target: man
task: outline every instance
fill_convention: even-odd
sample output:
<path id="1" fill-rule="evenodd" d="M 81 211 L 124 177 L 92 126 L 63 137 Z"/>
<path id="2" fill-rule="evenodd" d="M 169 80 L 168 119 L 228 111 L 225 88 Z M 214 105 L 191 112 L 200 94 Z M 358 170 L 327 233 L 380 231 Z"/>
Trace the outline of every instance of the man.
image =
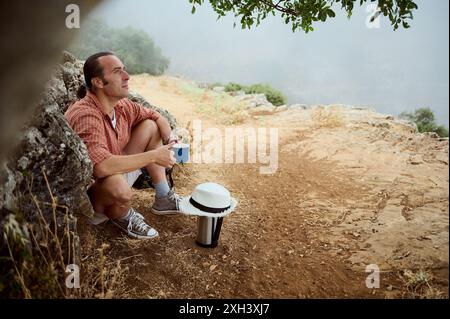
<path id="1" fill-rule="evenodd" d="M 147 224 L 142 216 L 131 208 L 131 187 L 139 176 L 141 167 L 145 167 L 151 177 L 156 190 L 155 201 L 150 211 L 159 215 L 179 213 L 178 205 L 180 197 L 169 188 L 164 169 L 174 166 L 175 160 L 171 146 L 176 142 L 170 140 L 171 129 L 167 120 L 157 112 L 146 108 L 127 99 L 129 75 L 120 59 L 111 52 L 100 52 L 88 57 L 83 68 L 87 91 L 86 96 L 69 107 L 65 115 L 70 125 L 83 141 L 94 165 L 93 173 L 95 181 L 88 191 L 95 213 L 91 223 L 95 225 L 110 219 L 115 225 L 132 237 L 140 239 L 146 239 L 158 236 L 158 232 Z"/>

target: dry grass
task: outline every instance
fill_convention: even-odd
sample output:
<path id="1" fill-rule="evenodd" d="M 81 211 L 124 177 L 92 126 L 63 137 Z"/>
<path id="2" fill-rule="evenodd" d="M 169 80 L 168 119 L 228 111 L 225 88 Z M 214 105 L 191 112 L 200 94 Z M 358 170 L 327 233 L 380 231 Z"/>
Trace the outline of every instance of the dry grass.
<path id="1" fill-rule="evenodd" d="M 400 278 L 404 284 L 406 290 L 406 294 L 404 297 L 410 298 L 431 299 L 438 299 L 447 298 L 446 294 L 433 286 L 433 276 L 428 272 L 420 269 L 420 270 L 415 271 L 407 269 L 400 274 Z"/>
<path id="2" fill-rule="evenodd" d="M 192 85 L 184 84 L 180 89 L 185 94 L 191 98 L 196 104 L 196 112 L 202 115 L 206 115 L 212 117 L 220 123 L 227 125 L 235 125 L 240 124 L 250 117 L 246 109 L 246 104 L 243 102 L 238 102 L 231 96 L 225 93 L 221 93 L 199 88 Z"/>
<path id="3" fill-rule="evenodd" d="M 76 233 L 70 227 L 70 221 L 73 217 L 66 206 L 57 204 L 58 200 L 53 194 L 43 167 L 42 172 L 52 202 L 45 202 L 38 200 L 37 196 L 31 192 L 31 181 L 29 188 L 31 198 L 36 208 L 36 220 L 32 223 L 27 221 L 19 214 L 10 214 L 6 216 L 2 231 L 3 237 L 3 245 L 6 249 L 7 256 L 1 256 L 3 261 L 2 270 L 14 269 L 12 276 L 4 276 L 0 284 L 0 294 L 9 298 L 113 298 L 122 283 L 123 274 L 127 269 L 121 266 L 121 260 L 111 262 L 104 253 L 108 246 L 104 245 L 97 249 L 97 254 L 83 260 L 83 265 L 80 265 L 75 244 Z M 66 284 L 66 280 L 70 273 L 65 269 L 70 263 L 79 266 L 81 278 L 80 288 L 69 288 Z M 44 217 L 44 208 L 51 207 L 51 221 Z M 61 219 L 59 215 L 63 215 L 63 222 L 61 227 Z"/>
<path id="4" fill-rule="evenodd" d="M 9 214 L 3 227 L 3 241 L 8 250 L 10 262 L 14 265 L 15 275 L 10 281 L 2 284 L 13 287 L 15 279 L 19 284 L 20 290 L 13 290 L 5 292 L 19 298 L 65 297 L 68 293 L 67 288 L 63 283 L 65 278 L 66 266 L 76 261 L 74 233 L 70 228 L 70 216 L 67 207 L 58 204 L 50 189 L 47 177 L 43 167 L 42 171 L 51 200 L 51 202 L 41 202 L 31 191 L 31 186 L 29 185 L 31 199 L 36 207 L 36 219 L 34 223 L 24 221 L 20 215 L 14 214 Z M 47 220 L 44 216 L 44 207 L 51 206 L 51 220 Z M 62 222 L 56 215 L 63 215 L 63 226 L 58 229 L 58 222 Z"/>
<path id="5" fill-rule="evenodd" d="M 13 265 L 16 276 L 17 281 L 25 299 L 31 299 L 31 293 L 27 286 L 26 280 L 22 271 L 23 263 L 15 258 L 14 248 L 18 249 L 29 250 L 28 244 L 30 243 L 27 227 L 24 227 L 18 223 L 14 215 L 12 214 L 5 217 L 5 223 L 3 227 L 3 240 L 7 247 L 9 255 Z M 2 286 L 5 286 L 5 283 L 2 283 Z"/>
<path id="6" fill-rule="evenodd" d="M 159 86 L 163 87 L 165 88 L 169 86 L 168 81 L 164 79 L 163 79 L 159 81 Z"/>
<path id="7" fill-rule="evenodd" d="M 314 124 L 315 128 L 333 128 L 340 127 L 344 125 L 344 123 L 341 112 L 338 108 L 334 107 L 328 107 L 326 108 L 321 106 L 316 108 L 313 112 L 312 117 Z"/>
<path id="8" fill-rule="evenodd" d="M 71 297 L 82 298 L 95 298 L 104 299 L 119 298 L 126 294 L 126 289 L 124 286 L 125 273 L 128 271 L 128 267 L 122 265 L 123 261 L 129 258 L 124 258 L 116 260 L 109 256 L 110 244 L 103 243 L 90 254 L 83 258 L 83 271 L 80 285 L 80 289 L 76 290 L 74 295 Z"/>

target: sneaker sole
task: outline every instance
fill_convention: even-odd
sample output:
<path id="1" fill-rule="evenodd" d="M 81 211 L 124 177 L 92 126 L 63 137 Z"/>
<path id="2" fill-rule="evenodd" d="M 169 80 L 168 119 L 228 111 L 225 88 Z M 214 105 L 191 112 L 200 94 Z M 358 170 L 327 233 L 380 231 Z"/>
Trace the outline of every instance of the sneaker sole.
<path id="1" fill-rule="evenodd" d="M 110 220 L 108 219 L 104 220 L 99 222 L 97 221 L 88 220 L 87 223 L 90 225 L 94 226 L 98 226 L 104 224 L 108 221 Z"/>
<path id="2" fill-rule="evenodd" d="M 130 237 L 135 239 L 139 239 L 143 240 L 147 239 L 151 239 L 155 238 L 159 236 L 159 234 L 156 230 L 156 235 L 150 236 L 143 236 L 128 232 L 128 230 L 126 230 L 119 225 L 117 224 L 112 220 L 111 219 L 111 223 L 118 228 L 124 233 L 128 235 Z"/>
<path id="3" fill-rule="evenodd" d="M 127 232 L 128 236 L 133 237 L 131 238 L 137 239 L 144 240 L 157 238 L 159 235 L 158 231 L 156 234 L 156 235 L 149 237 L 151 236 L 143 236 L 132 233 Z"/>
<path id="4" fill-rule="evenodd" d="M 108 217 L 104 215 L 102 216 L 96 213 L 95 213 L 93 218 L 88 219 L 87 223 L 88 222 L 91 225 L 96 226 L 104 223 L 108 221 L 109 221 L 109 219 Z"/>
<path id="5" fill-rule="evenodd" d="M 161 211 L 155 210 L 152 206 L 151 211 L 152 213 L 156 215 L 176 215 L 181 214 L 181 211 L 177 210 L 171 210 Z"/>

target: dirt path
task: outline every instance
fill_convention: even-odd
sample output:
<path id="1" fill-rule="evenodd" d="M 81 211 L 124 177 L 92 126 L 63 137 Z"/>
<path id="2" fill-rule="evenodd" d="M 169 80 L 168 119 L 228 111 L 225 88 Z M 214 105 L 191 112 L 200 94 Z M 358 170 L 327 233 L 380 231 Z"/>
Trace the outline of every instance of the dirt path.
<path id="1" fill-rule="evenodd" d="M 172 298 L 251 298 L 426 297 L 445 297 L 448 286 L 448 141 L 409 139 L 409 134 L 403 126 L 392 123 L 388 131 L 384 123 L 386 118 L 368 111 L 355 110 L 347 112 L 337 108 L 330 111 L 290 110 L 267 116 L 242 116 L 242 109 L 225 115 L 222 104 L 227 105 L 220 95 L 199 89 L 187 81 L 175 77 L 139 75 L 131 79 L 131 88 L 142 95 L 153 104 L 166 108 L 176 117 L 180 125 L 192 129 L 193 119 L 201 120 L 203 131 L 213 127 L 223 132 L 228 123 L 233 123 L 233 128 L 278 127 L 278 168 L 274 174 L 260 174 L 261 163 L 249 164 L 189 164 L 175 168 L 176 191 L 186 197 L 198 183 L 212 181 L 225 185 L 240 202 L 237 211 L 225 219 L 218 248 L 212 249 L 199 248 L 195 243 L 196 218 L 184 216 L 158 217 L 151 214 L 149 208 L 153 200 L 153 190 L 134 191 L 134 205 L 160 233 L 158 240 L 147 242 L 129 240 L 109 225 L 96 228 L 89 227 L 84 237 L 86 258 L 92 258 L 101 243 L 109 242 L 104 254 L 112 260 L 123 260 L 116 270 L 120 275 L 113 286 L 113 295 L 117 297 Z M 368 264 L 378 264 L 381 272 L 379 289 L 367 289 L 365 282 L 367 275 L 365 269 Z M 415 160 L 421 164 L 411 164 Z"/>

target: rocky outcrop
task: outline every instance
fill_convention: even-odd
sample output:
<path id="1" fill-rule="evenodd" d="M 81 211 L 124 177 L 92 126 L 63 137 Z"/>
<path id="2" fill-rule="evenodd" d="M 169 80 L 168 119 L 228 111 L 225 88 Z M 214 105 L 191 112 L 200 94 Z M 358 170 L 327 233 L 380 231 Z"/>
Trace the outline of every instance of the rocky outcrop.
<path id="1" fill-rule="evenodd" d="M 70 54 L 64 54 L 61 65 L 58 65 L 55 76 L 49 81 L 31 120 L 26 123 L 20 132 L 18 145 L 13 153 L 9 155 L 0 170 L 0 228 L 5 232 L 15 224 L 10 221 L 16 221 L 21 225 L 18 229 L 29 230 L 21 232 L 20 241 L 28 242 L 27 246 L 14 250 L 13 255 L 23 263 L 35 268 L 43 267 L 39 260 L 31 259 L 23 260 L 21 256 L 41 256 L 43 247 L 47 247 L 43 252 L 48 255 L 43 259 L 52 259 L 62 269 L 70 262 L 79 264 L 80 256 L 79 239 L 77 233 L 77 217 L 81 215 L 91 216 L 93 212 L 86 190 L 91 181 L 92 165 L 84 145 L 65 120 L 63 112 L 74 98 L 77 87 L 82 83 L 80 65 Z M 17 238 L 7 235 L 8 244 L 17 247 Z M 39 275 L 32 274 L 32 270 L 25 268 L 23 272 L 31 277 Z M 0 254 L 4 254 L 4 245 L 0 242 Z M 8 269 L 10 266 L 0 263 L 0 267 Z M 64 272 L 58 271 L 58 277 L 64 276 Z M 5 285 L 11 285 L 12 280 L 6 280 Z M 0 296 L 8 292 L 0 291 Z"/>
<path id="2" fill-rule="evenodd" d="M 0 185 L 0 207 L 3 216 L 7 211 L 19 211 L 24 214 L 27 220 L 33 220 L 36 207 L 31 197 L 32 193 L 39 202 L 51 202 L 50 191 L 58 200 L 58 204 L 67 207 L 70 212 L 90 216 L 93 212 L 86 193 L 86 189 L 90 183 L 92 172 L 92 165 L 84 145 L 79 138 L 68 125 L 63 115 L 68 106 L 76 99 L 76 91 L 83 82 L 82 71 L 82 63 L 65 51 L 53 78 L 48 82 L 45 92 L 31 120 L 25 125 L 20 134 L 20 142 L 14 153 L 10 156 L 4 168 L 0 173 L 3 181 Z M 45 181 L 44 172 L 48 180 L 49 188 Z"/>
<path id="3" fill-rule="evenodd" d="M 26 123 L 18 135 L 19 143 L 12 154 L 10 153 L 0 170 L 0 227 L 2 234 L 0 241 L 0 255 L 12 256 L 19 268 L 18 272 L 29 281 L 38 280 L 36 286 L 44 287 L 45 296 L 62 297 L 58 289 L 50 289 L 47 285 L 58 285 L 64 278 L 66 265 L 71 263 L 80 264 L 80 249 L 77 228 L 77 217 L 81 215 L 91 216 L 93 211 L 86 192 L 91 181 L 92 165 L 84 145 L 65 120 L 63 112 L 74 98 L 74 90 L 81 82 L 81 75 L 78 62 L 68 54 L 64 54 L 62 62 L 57 68 L 55 75 L 48 84 L 35 110 L 33 117 Z M 6 271 L 6 275 L 1 283 L 0 296 L 9 297 L 26 297 L 39 296 L 38 288 L 16 292 L 13 288 L 15 276 L 10 276 L 12 266 L 6 258 L 0 265 L 1 271 Z M 11 251 L 5 249 L 6 246 L 13 247 Z"/>
<path id="4" fill-rule="evenodd" d="M 61 63 L 58 65 L 54 75 L 47 85 L 45 94 L 57 104 L 62 115 L 72 103 L 77 100 L 77 93 L 80 86 L 84 84 L 83 67 L 83 62 L 77 59 L 71 54 L 63 51 Z"/>
<path id="5" fill-rule="evenodd" d="M 247 106 L 249 108 L 253 108 L 262 106 L 267 107 L 273 107 L 273 106 L 267 99 L 265 95 L 266 94 L 247 94 L 243 95 L 239 95 L 235 97 L 236 101 L 239 102 L 244 102 Z"/>

